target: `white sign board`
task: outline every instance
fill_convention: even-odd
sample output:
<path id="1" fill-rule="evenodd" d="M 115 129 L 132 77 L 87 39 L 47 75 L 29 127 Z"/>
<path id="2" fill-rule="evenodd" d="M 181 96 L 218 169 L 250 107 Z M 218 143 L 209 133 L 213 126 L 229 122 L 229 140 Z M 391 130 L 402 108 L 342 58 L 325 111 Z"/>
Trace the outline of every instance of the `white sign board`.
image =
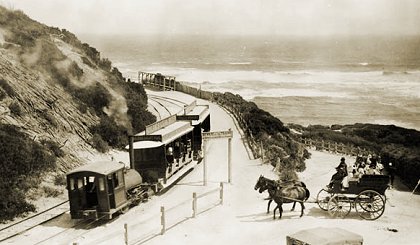
<path id="1" fill-rule="evenodd" d="M 228 130 L 228 131 L 209 132 L 203 132 L 202 135 L 203 139 L 207 139 L 222 138 L 232 138 L 233 136 L 233 132 L 232 130 Z"/>

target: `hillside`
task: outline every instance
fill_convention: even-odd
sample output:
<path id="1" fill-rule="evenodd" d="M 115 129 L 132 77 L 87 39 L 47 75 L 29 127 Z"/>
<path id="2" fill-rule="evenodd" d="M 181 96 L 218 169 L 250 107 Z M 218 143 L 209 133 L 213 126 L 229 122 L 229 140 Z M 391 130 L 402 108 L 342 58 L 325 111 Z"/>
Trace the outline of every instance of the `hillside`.
<path id="1" fill-rule="evenodd" d="M 0 138 L 2 144 L 0 156 L 2 174 L 0 176 L 0 196 L 7 196 L 0 201 L 0 221 L 35 208 L 24 200 L 28 195 L 35 199 L 46 193 L 36 192 L 30 195 L 28 193 L 44 181 L 64 184 L 64 172 L 88 161 L 89 156 L 94 156 L 107 151 L 111 148 L 119 148 L 127 144 L 127 134 L 142 131 L 145 125 L 155 121 L 155 117 L 147 111 L 147 97 L 142 85 L 127 82 L 118 69 L 114 68 L 108 59 L 102 58 L 96 49 L 81 41 L 73 34 L 64 29 L 49 27 L 30 19 L 22 11 L 11 11 L 0 6 Z M 44 192 L 55 193 L 56 191 L 44 187 Z M 23 184 L 22 179 L 32 180 Z M 20 204 L 27 208 L 18 209 Z M 10 189 L 16 191 L 10 195 Z"/>

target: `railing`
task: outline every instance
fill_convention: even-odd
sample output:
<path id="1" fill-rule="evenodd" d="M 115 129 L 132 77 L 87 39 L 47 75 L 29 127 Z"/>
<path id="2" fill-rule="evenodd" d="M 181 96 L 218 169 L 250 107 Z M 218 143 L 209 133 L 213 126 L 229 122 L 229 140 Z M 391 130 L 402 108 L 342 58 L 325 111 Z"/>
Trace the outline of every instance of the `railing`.
<path id="1" fill-rule="evenodd" d="M 359 155 L 357 154 L 367 155 L 370 153 L 367 149 L 354 146 L 354 145 L 327 141 L 321 140 L 317 140 L 301 138 L 301 142 L 304 143 L 307 147 L 311 148 L 315 148 L 316 150 L 325 151 L 323 150 L 333 153 L 354 156 Z"/>
<path id="2" fill-rule="evenodd" d="M 142 244 L 158 236 L 163 235 L 170 229 L 190 219 L 196 218 L 199 215 L 219 205 L 223 205 L 224 193 L 223 183 L 220 183 L 219 187 L 201 194 L 192 193 L 192 199 L 188 199 L 168 208 L 165 206 L 161 206 L 159 212 L 155 212 L 158 210 L 151 210 L 139 217 L 135 223 L 126 223 L 121 228 L 105 234 L 98 239 L 86 241 L 80 239 L 80 243 L 97 244 L 105 242 L 113 243 L 119 243 L 123 240 L 126 245 L 131 244 Z M 217 200 L 207 200 L 202 202 L 208 205 L 199 205 L 201 199 L 214 197 L 214 194 L 217 194 Z M 74 242 L 73 244 L 78 244 L 78 242 Z M 130 231 L 134 231 L 131 234 Z"/>

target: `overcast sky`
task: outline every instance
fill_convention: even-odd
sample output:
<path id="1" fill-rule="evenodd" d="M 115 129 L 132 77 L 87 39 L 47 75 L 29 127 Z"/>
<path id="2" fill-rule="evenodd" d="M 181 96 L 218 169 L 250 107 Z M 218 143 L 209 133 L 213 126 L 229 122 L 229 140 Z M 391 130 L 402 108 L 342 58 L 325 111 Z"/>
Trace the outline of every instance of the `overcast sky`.
<path id="1" fill-rule="evenodd" d="M 78 34 L 90 33 L 127 34 L 153 34 L 157 33 L 178 34 L 210 34 L 257 35 L 330 35 L 334 34 L 347 35 L 380 34 L 391 35 L 420 34 L 420 0 L 118 0 L 0 0 L 3 5 L 9 8 L 22 10 L 31 17 L 45 24 L 67 29 Z"/>

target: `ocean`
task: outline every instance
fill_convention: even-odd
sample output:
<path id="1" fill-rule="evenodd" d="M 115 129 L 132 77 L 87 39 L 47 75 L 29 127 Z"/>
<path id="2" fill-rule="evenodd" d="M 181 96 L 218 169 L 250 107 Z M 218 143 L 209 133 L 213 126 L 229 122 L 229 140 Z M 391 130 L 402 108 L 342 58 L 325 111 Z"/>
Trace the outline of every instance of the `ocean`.
<path id="1" fill-rule="evenodd" d="M 363 123 L 390 124 L 420 130 L 420 37 L 381 37 L 377 36 L 337 37 L 279 37 L 201 36 L 104 36 L 82 35 L 81 40 L 95 47 L 106 57 L 129 79 L 137 80 L 137 71 L 157 73 L 173 76 L 179 81 L 183 81 L 204 90 L 224 92 L 231 92 L 253 102 L 285 123 L 295 123 L 303 125 L 325 125 Z"/>

